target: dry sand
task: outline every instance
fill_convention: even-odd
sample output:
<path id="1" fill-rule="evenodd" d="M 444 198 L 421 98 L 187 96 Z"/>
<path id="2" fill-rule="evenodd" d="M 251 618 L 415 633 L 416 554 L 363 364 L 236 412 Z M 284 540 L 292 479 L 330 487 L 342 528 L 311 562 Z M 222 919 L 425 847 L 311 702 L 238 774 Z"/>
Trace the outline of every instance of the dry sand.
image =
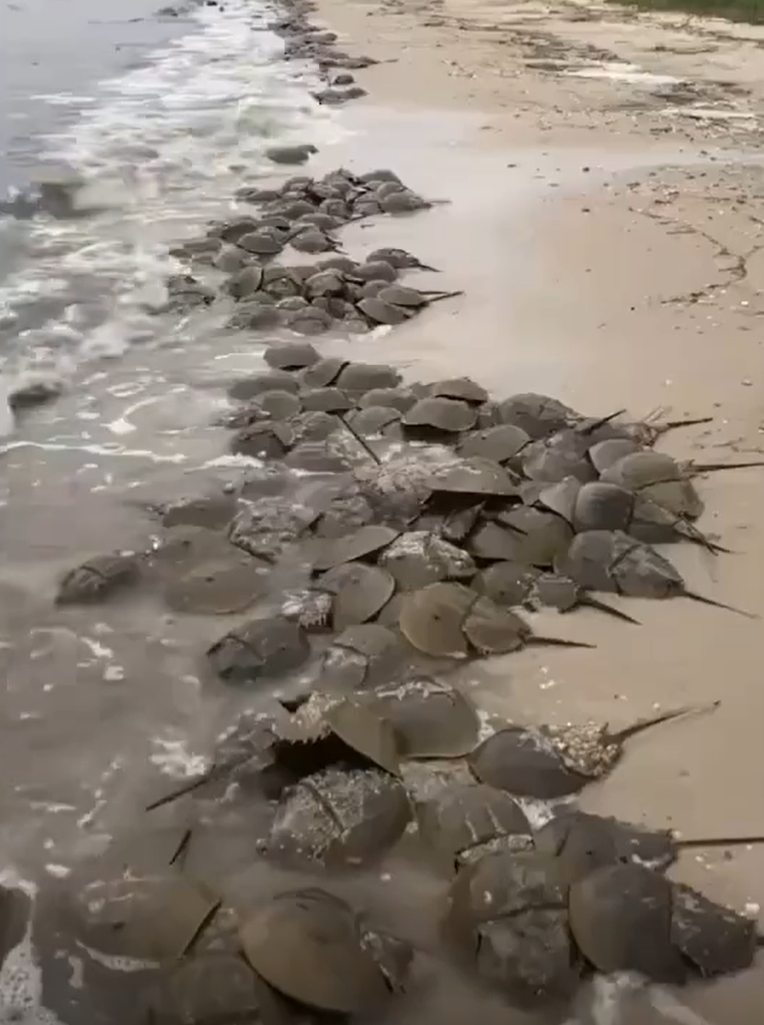
<path id="1" fill-rule="evenodd" d="M 674 417 L 714 415 L 711 425 L 670 433 L 662 445 L 675 455 L 713 461 L 764 457 L 764 180 L 762 154 L 764 103 L 764 29 L 672 16 L 642 16 L 618 7 L 577 2 L 500 4 L 484 0 L 320 0 L 320 16 L 358 51 L 389 60 L 357 75 L 370 97 L 342 116 L 362 135 L 321 155 L 328 165 L 391 166 L 415 189 L 451 201 L 423 217 L 375 226 L 373 245 L 404 245 L 442 269 L 447 286 L 465 288 L 465 297 L 364 346 L 364 357 L 398 361 L 414 376 L 469 373 L 499 395 L 531 389 L 559 396 L 587 413 L 607 413 L 624 406 L 637 416 L 662 406 Z M 592 718 L 622 725 L 662 707 L 722 699 L 717 713 L 655 729 L 629 743 L 627 757 L 606 782 L 586 790 L 585 808 L 679 830 L 687 837 L 764 834 L 764 687 L 764 623 L 679 600 L 628 604 L 642 627 L 611 623 L 588 611 L 553 621 L 556 633 L 596 640 L 596 651 L 533 651 L 490 663 L 484 681 L 495 707 L 519 720 L 576 721 Z M 735 552 L 715 558 L 688 544 L 670 553 L 696 590 L 764 615 L 764 469 L 713 474 L 698 483 L 708 509 L 700 524 Z M 764 905 L 764 847 L 702 850 L 683 857 L 676 874 L 733 906 Z M 697 1013 L 677 1020 L 718 1025 L 754 1025 L 763 1019 L 764 965 L 759 969 L 680 997 Z M 673 1019 L 639 1002 L 626 1011 L 621 1025 L 648 1025 Z M 346 239 L 353 250 L 364 246 L 364 228 L 356 227 Z"/>

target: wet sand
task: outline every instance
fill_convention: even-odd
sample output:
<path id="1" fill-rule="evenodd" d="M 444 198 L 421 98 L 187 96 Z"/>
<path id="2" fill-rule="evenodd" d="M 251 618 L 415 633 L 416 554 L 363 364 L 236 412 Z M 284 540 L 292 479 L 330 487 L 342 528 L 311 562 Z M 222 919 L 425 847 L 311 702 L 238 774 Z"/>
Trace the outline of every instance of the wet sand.
<path id="1" fill-rule="evenodd" d="M 424 193 L 453 201 L 423 217 L 374 229 L 374 244 L 402 244 L 438 266 L 466 292 L 464 298 L 363 347 L 365 357 L 400 362 L 412 377 L 467 372 L 498 394 L 537 389 L 603 416 L 623 406 L 637 416 L 661 406 L 673 417 L 713 415 L 713 424 L 669 433 L 660 445 L 672 454 L 701 461 L 759 458 L 764 451 L 764 407 L 761 355 L 764 302 L 764 193 L 761 188 L 762 28 L 644 16 L 599 5 L 516 5 L 501 9 L 486 3 L 351 3 L 320 0 L 325 22 L 376 58 L 396 60 L 358 74 L 371 96 L 345 115 L 366 131 L 365 145 Z M 668 825 L 687 837 L 747 835 L 764 833 L 764 819 L 755 796 L 764 782 L 761 724 L 764 707 L 760 681 L 764 644 L 762 624 L 680 599 L 665 603 L 629 602 L 643 626 L 632 631 L 583 611 L 565 625 L 572 636 L 597 642 L 591 652 L 530 652 L 488 662 L 485 672 L 494 709 L 522 721 L 573 722 L 591 718 L 623 725 L 658 708 L 722 699 L 715 715 L 658 728 L 629 743 L 627 756 L 607 781 L 585 790 L 583 808 L 657 826 Z M 700 526 L 721 536 L 734 553 L 713 558 L 692 545 L 672 552 L 692 587 L 764 616 L 763 472 L 743 470 L 709 475 L 698 484 L 707 509 Z M 684 855 L 675 874 L 733 906 L 764 905 L 764 850 L 721 848 Z M 606 71 L 617 60 L 637 63 L 651 74 L 686 79 L 679 86 L 708 117 L 699 121 L 656 93 L 668 85 L 566 77 L 527 65 L 550 54 L 563 65 L 604 59 L 593 48 L 608 50 Z M 681 998 L 713 1024 L 748 1025 L 758 1019 L 764 996 L 764 970 L 758 969 Z M 627 1025 L 669 1020 L 652 1009 L 634 1007 Z M 715 111 L 747 116 L 714 120 Z M 362 243 L 364 228 L 348 230 Z"/>

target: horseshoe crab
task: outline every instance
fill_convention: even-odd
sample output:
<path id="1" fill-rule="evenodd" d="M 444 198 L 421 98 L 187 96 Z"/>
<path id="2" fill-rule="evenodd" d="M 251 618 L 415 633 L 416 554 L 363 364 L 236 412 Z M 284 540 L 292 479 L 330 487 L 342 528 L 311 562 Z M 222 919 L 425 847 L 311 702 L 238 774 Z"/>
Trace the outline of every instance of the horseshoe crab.
<path id="1" fill-rule="evenodd" d="M 207 657 L 215 673 L 226 682 L 238 685 L 254 683 L 263 678 L 283 675 L 303 665 L 310 658 L 311 650 L 305 633 L 299 625 L 282 617 L 251 620 L 233 629 L 208 649 Z"/>
<path id="2" fill-rule="evenodd" d="M 313 524 L 317 516 L 315 510 L 296 503 L 292 503 L 279 496 L 265 496 L 246 505 L 233 520 L 229 532 L 230 543 L 253 555 L 267 561 L 274 561 L 288 544 L 294 541 Z"/>
<path id="3" fill-rule="evenodd" d="M 378 1007 L 389 993 L 385 978 L 364 941 L 357 915 L 344 901 L 320 889 L 306 889 L 279 894 L 244 923 L 240 930 L 240 938 L 248 962 L 261 977 L 278 992 L 301 1004 L 326 1012 L 353 1014 Z"/>
<path id="4" fill-rule="evenodd" d="M 642 719 L 618 731 L 611 732 L 608 726 L 592 722 L 554 726 L 527 727 L 511 726 L 492 735 L 472 754 L 471 765 L 477 777 L 484 782 L 521 795 L 543 798 L 553 798 L 576 792 L 589 782 L 607 775 L 620 760 L 625 742 L 635 735 L 660 724 L 687 716 L 714 710 L 719 706 L 718 702 L 711 705 L 682 707 Z"/>
<path id="5" fill-rule="evenodd" d="M 572 935 L 581 952 L 594 967 L 603 972 L 636 971 L 655 981 L 674 983 L 686 981 L 687 970 L 679 951 L 672 943 L 671 930 L 672 884 L 662 876 L 637 864 L 620 864 L 600 867 L 572 884 L 569 896 L 569 918 Z"/>
<path id="6" fill-rule="evenodd" d="M 555 608 L 562 614 L 582 607 L 591 608 L 633 625 L 640 625 L 638 620 L 624 612 L 592 597 L 571 579 L 556 573 L 542 573 L 535 582 L 529 594 L 528 604 L 532 607 L 540 605 Z"/>
<path id="7" fill-rule="evenodd" d="M 305 389 L 323 388 L 335 383 L 343 369 L 349 365 L 349 361 L 339 358 L 328 357 L 320 359 L 306 367 L 298 373 L 300 384 Z"/>
<path id="8" fill-rule="evenodd" d="M 541 570 L 523 563 L 508 560 L 494 563 L 476 574 L 470 585 L 473 589 L 489 598 L 498 605 L 507 607 L 525 605 L 531 594 L 534 586 L 541 575 Z"/>
<path id="9" fill-rule="evenodd" d="M 91 558 L 79 566 L 71 570 L 62 578 L 55 600 L 57 605 L 83 604 L 101 601 L 123 588 L 137 582 L 140 574 L 140 556 L 134 553 L 115 553 Z"/>
<path id="10" fill-rule="evenodd" d="M 388 773 L 377 769 L 351 769 L 329 768 L 305 778 L 285 792 L 278 808 L 268 841 L 268 854 L 290 862 L 316 861 L 332 867 L 358 867 L 380 858 L 402 835 L 411 817 L 411 809 L 406 791 L 399 781 Z"/>
<path id="11" fill-rule="evenodd" d="M 586 644 L 557 638 L 536 637 L 520 617 L 461 584 L 437 582 L 405 596 L 402 603 L 399 622 L 402 632 L 414 647 L 430 655 L 457 658 L 467 656 L 471 647 L 481 655 L 504 654 L 517 650 L 527 644 L 550 644 L 571 647 L 590 647 Z"/>
<path id="12" fill-rule="evenodd" d="M 284 462 L 287 467 L 319 474 L 329 474 L 340 473 L 350 468 L 351 463 L 347 457 L 341 452 L 336 444 L 323 441 L 302 442 L 293 448 L 285 458 Z"/>
<path id="13" fill-rule="evenodd" d="M 480 405 L 488 400 L 489 396 L 485 389 L 468 377 L 440 380 L 430 385 L 428 390 L 430 397 L 436 398 L 441 397 L 464 401 Z"/>
<path id="14" fill-rule="evenodd" d="M 265 392 L 275 390 L 297 393 L 299 386 L 297 379 L 291 374 L 284 370 L 275 370 L 242 379 L 233 383 L 228 390 L 229 398 L 240 401 L 247 401 L 255 398 Z"/>
<path id="15" fill-rule="evenodd" d="M 315 269 L 322 271 L 327 270 L 335 270 L 347 275 L 351 275 L 355 273 L 358 267 L 357 263 L 348 257 L 336 255 L 322 259 L 315 264 Z"/>
<path id="16" fill-rule="evenodd" d="M 419 833 L 426 844 L 449 858 L 454 866 L 472 863 L 482 857 L 497 850 L 526 851 L 534 848 L 531 827 L 521 807 L 505 792 L 480 784 L 456 786 L 430 800 L 419 803 L 417 810 Z"/>
<path id="17" fill-rule="evenodd" d="M 524 475 L 533 481 L 556 483 L 567 477 L 574 477 L 583 483 L 596 479 L 596 472 L 588 458 L 589 438 L 572 428 L 568 428 L 531 442 L 522 451 L 521 459 Z"/>
<path id="18" fill-rule="evenodd" d="M 402 414 L 406 412 L 417 400 L 415 395 L 410 389 L 390 387 L 386 388 L 374 388 L 364 393 L 357 404 L 363 409 L 374 406 L 394 408 Z"/>
<path id="19" fill-rule="evenodd" d="M 432 204 L 421 197 L 412 191 L 407 189 L 394 192 L 381 198 L 380 202 L 380 206 L 383 212 L 393 214 L 402 214 L 414 212 L 418 210 L 430 207 Z"/>
<path id="20" fill-rule="evenodd" d="M 370 253 L 366 259 L 368 263 L 383 261 L 398 269 L 419 269 L 431 271 L 436 269 L 420 262 L 417 257 L 402 249 L 396 248 L 381 248 Z"/>
<path id="21" fill-rule="evenodd" d="M 623 457 L 641 451 L 640 446 L 635 441 L 625 438 L 610 438 L 592 445 L 588 450 L 587 454 L 598 474 L 602 474 Z"/>
<path id="22" fill-rule="evenodd" d="M 474 426 L 477 414 L 472 406 L 465 402 L 447 398 L 425 398 L 417 401 L 404 415 L 402 423 L 408 427 L 429 427 L 448 432 L 459 432 L 467 430 Z"/>
<path id="23" fill-rule="evenodd" d="M 322 677 L 333 688 L 357 690 L 372 683 L 375 678 L 385 678 L 399 669 L 402 655 L 400 637 L 381 623 L 366 623 L 346 628 L 333 642 L 326 652 L 322 666 Z"/>
<path id="24" fill-rule="evenodd" d="M 589 530 L 622 530 L 641 540 L 654 543 L 671 542 L 683 539 L 702 545 L 712 551 L 722 550 L 712 543 L 695 527 L 653 500 L 643 492 L 634 493 L 620 486 L 603 480 L 584 483 L 569 477 L 540 491 L 536 503 L 555 512 L 569 522 L 577 533 Z"/>
<path id="25" fill-rule="evenodd" d="M 169 528 L 177 526 L 196 526 L 212 530 L 222 528 L 229 523 L 236 509 L 236 500 L 234 495 L 213 493 L 166 504 L 161 506 L 162 527 Z"/>
<path id="26" fill-rule="evenodd" d="M 244 611 L 263 595 L 266 589 L 266 580 L 269 570 L 268 565 L 232 548 L 230 556 L 203 562 L 179 574 L 171 576 L 164 589 L 164 600 L 168 607 L 178 612 L 198 614 L 227 614 Z"/>
<path id="27" fill-rule="evenodd" d="M 535 609 L 538 605 L 556 608 L 559 612 L 567 612 L 579 607 L 590 607 L 636 625 L 638 621 L 625 613 L 591 597 L 571 580 L 561 575 L 542 571 L 536 567 L 515 561 L 502 561 L 485 568 L 473 578 L 470 587 L 492 599 L 497 605 L 510 607 L 520 605 Z"/>
<path id="28" fill-rule="evenodd" d="M 264 984 L 239 955 L 221 951 L 206 951 L 172 965 L 149 996 L 148 1013 L 152 1025 L 186 1025 L 191 1022 L 208 1023 L 219 1021 L 259 1020 L 269 997 Z"/>
<path id="29" fill-rule="evenodd" d="M 320 545 L 313 562 L 314 570 L 326 570 L 338 565 L 360 559 L 378 552 L 392 543 L 399 535 L 400 531 L 381 525 L 368 525 L 360 528 L 353 533 L 334 539 L 328 539 Z"/>
<path id="30" fill-rule="evenodd" d="M 755 922 L 727 908 L 715 904 L 700 893 L 683 884 L 673 883 L 672 892 L 671 938 L 673 944 L 692 965 L 696 972 L 704 978 L 741 971 L 750 967 L 754 959 L 758 942 Z"/>
<path id="31" fill-rule="evenodd" d="M 525 506 L 518 506 L 501 512 L 496 515 L 497 522 L 487 521 L 472 535 L 469 545 L 472 554 L 481 558 L 499 561 L 512 561 L 542 568 L 550 568 L 561 554 L 568 550 L 573 534 L 572 528 L 561 518 L 552 513 Z"/>
<path id="32" fill-rule="evenodd" d="M 542 439 L 558 431 L 564 430 L 581 417 L 574 410 L 555 399 L 535 393 L 523 393 L 512 396 L 501 403 L 499 408 L 502 422 L 520 427 L 534 440 Z"/>
<path id="33" fill-rule="evenodd" d="M 274 390 L 264 392 L 255 399 L 253 405 L 267 414 L 274 420 L 282 420 L 287 419 L 300 413 L 302 409 L 302 402 L 294 393 L 289 391 Z"/>
<path id="34" fill-rule="evenodd" d="M 646 865 L 658 870 L 667 869 L 676 859 L 678 851 L 669 830 L 651 830 L 609 817 L 604 817 L 577 810 L 565 810 L 547 823 L 534 834 L 535 847 L 541 853 L 554 856 L 561 880 L 566 884 L 570 884 L 603 866 L 627 863 Z"/>
<path id="35" fill-rule="evenodd" d="M 621 531 L 586 531 L 575 536 L 567 552 L 556 560 L 559 570 L 584 588 L 619 593 L 627 596 L 660 599 L 675 597 L 686 597 L 704 604 L 726 609 L 754 619 L 752 614 L 688 590 L 682 577 L 670 562 L 649 545 L 630 537 Z"/>
<path id="36" fill-rule="evenodd" d="M 589 780 L 578 772 L 567 767 L 550 738 L 541 731 L 526 727 L 510 726 L 490 736 L 468 758 L 473 773 L 481 782 L 516 795 L 534 797 L 547 800 L 562 797 L 580 791 Z"/>
<path id="37" fill-rule="evenodd" d="M 348 421 L 354 431 L 364 437 L 371 437 L 379 435 L 392 424 L 399 423 L 402 414 L 397 410 L 389 406 L 367 406 L 356 411 Z"/>
<path id="38" fill-rule="evenodd" d="M 335 386 L 307 390 L 300 393 L 300 398 L 305 409 L 309 411 L 320 411 L 333 413 L 346 411 L 353 408 L 353 403 L 346 393 Z"/>
<path id="39" fill-rule="evenodd" d="M 335 630 L 344 630 L 347 626 L 363 624 L 377 614 L 391 598 L 395 590 L 395 581 L 391 574 L 381 567 L 358 562 L 345 562 L 334 567 L 320 579 L 322 586 L 335 594 L 333 606 L 333 625 Z"/>
<path id="40" fill-rule="evenodd" d="M 412 311 L 374 296 L 368 296 L 359 301 L 356 305 L 358 310 L 369 320 L 375 323 L 394 326 L 406 322 L 412 315 Z"/>
<path id="41" fill-rule="evenodd" d="M 230 277 L 223 288 L 236 300 L 247 298 L 260 289 L 263 282 L 263 267 L 258 264 L 249 264 Z"/>
<path id="42" fill-rule="evenodd" d="M 339 244 L 328 235 L 317 228 L 309 227 L 290 236 L 289 243 L 293 249 L 301 253 L 313 254 L 336 250 Z"/>
<path id="43" fill-rule="evenodd" d="M 466 658 L 469 651 L 467 639 L 462 630 L 462 626 L 476 598 L 475 592 L 460 584 L 439 582 L 404 597 L 399 618 L 399 626 L 406 639 L 418 650 L 435 657 Z"/>
<path id="44" fill-rule="evenodd" d="M 395 731 L 401 756 L 407 758 L 454 758 L 467 754 L 475 747 L 481 725 L 474 708 L 461 691 L 427 677 L 415 677 L 400 684 L 377 686 L 372 694 L 373 706 Z"/>
<path id="45" fill-rule="evenodd" d="M 554 860 L 532 852 L 496 852 L 459 871 L 449 893 L 449 906 L 444 926 L 446 936 L 482 979 L 500 989 L 510 1000 L 523 1006 L 546 1002 L 567 1002 L 578 984 L 578 969 L 567 926 L 567 893 L 556 877 Z"/>
<path id="46" fill-rule="evenodd" d="M 464 457 L 479 457 L 491 460 L 500 464 L 512 462 L 512 469 L 519 467 L 519 462 L 515 459 L 530 442 L 530 437 L 520 428 L 510 424 L 500 424 L 466 436 L 457 447 L 457 453 Z"/>
<path id="47" fill-rule="evenodd" d="M 391 573 L 400 589 L 408 591 L 418 589 L 435 582 L 446 580 L 467 580 L 475 574 L 476 568 L 470 555 L 429 531 L 414 531 L 400 534 L 380 555 L 379 564 Z"/>
<path id="48" fill-rule="evenodd" d="M 393 284 L 383 287 L 377 294 L 377 298 L 382 301 L 404 309 L 408 311 L 415 311 L 423 308 L 429 304 L 431 299 L 418 290 L 398 284 Z"/>
<path id="49" fill-rule="evenodd" d="M 230 444 L 231 453 L 248 456 L 253 458 L 276 459 L 282 458 L 294 444 L 294 434 L 288 424 L 269 420 L 251 423 L 237 431 Z"/>
<path id="50" fill-rule="evenodd" d="M 378 388 L 394 388 L 401 382 L 401 376 L 392 366 L 358 363 L 349 363 L 341 372 L 335 383 L 340 388 L 346 392 L 352 394 L 359 395 Z"/>
<path id="51" fill-rule="evenodd" d="M 492 460 L 475 457 L 470 457 L 450 464 L 430 475 L 427 482 L 432 492 L 463 495 L 513 497 L 517 494 L 516 484 L 504 468 Z"/>
<path id="52" fill-rule="evenodd" d="M 238 247 L 256 256 L 267 259 L 280 253 L 284 247 L 284 243 L 273 234 L 267 234 L 263 231 L 252 231 L 241 235 L 235 239 L 229 239 Z"/>
<path id="53" fill-rule="evenodd" d="M 336 417 L 323 411 L 314 410 L 303 412 L 294 417 L 290 418 L 288 426 L 293 432 L 296 443 L 326 441 L 332 434 L 338 430 L 338 425 Z"/>
<path id="54" fill-rule="evenodd" d="M 320 358 L 319 354 L 313 346 L 307 343 L 284 343 L 266 349 L 263 355 L 264 361 L 277 370 L 299 370 L 317 363 Z"/>
<path id="55" fill-rule="evenodd" d="M 395 282 L 398 276 L 396 269 L 389 262 L 383 261 L 369 261 L 356 267 L 352 276 L 359 281 L 363 282 L 376 281 L 383 281 L 387 283 L 391 283 Z"/>
<path id="56" fill-rule="evenodd" d="M 370 523 L 374 516 L 374 511 L 357 484 L 351 484 L 330 499 L 329 503 L 323 507 L 314 524 L 314 529 L 317 536 L 336 540 L 351 534 L 357 529 Z"/>
<path id="57" fill-rule="evenodd" d="M 649 451 L 638 451 L 624 456 L 612 464 L 600 475 L 603 481 L 620 486 L 628 490 L 642 494 L 668 509 L 676 515 L 694 519 L 699 517 L 704 509 L 703 504 L 694 487 L 675 460 L 666 454 Z"/>

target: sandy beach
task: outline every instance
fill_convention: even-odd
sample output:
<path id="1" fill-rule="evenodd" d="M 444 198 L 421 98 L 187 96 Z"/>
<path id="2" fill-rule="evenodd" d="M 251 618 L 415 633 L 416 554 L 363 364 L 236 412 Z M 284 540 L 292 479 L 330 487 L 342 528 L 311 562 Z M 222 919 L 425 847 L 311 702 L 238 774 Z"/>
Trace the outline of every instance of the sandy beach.
<path id="1" fill-rule="evenodd" d="M 319 3 L 324 22 L 377 59 L 392 59 L 358 75 L 370 95 L 346 114 L 362 125 L 375 160 L 400 168 L 425 194 L 448 197 L 451 203 L 409 223 L 403 243 L 444 270 L 466 290 L 456 309 L 437 310 L 365 349 L 375 358 L 398 361 L 412 378 L 437 373 L 469 374 L 499 392 L 539 390 L 601 415 L 624 407 L 637 416 L 661 406 L 670 417 L 712 415 L 713 424 L 672 432 L 660 444 L 674 455 L 709 462 L 760 457 L 764 450 L 762 355 L 764 300 L 764 188 L 762 184 L 762 28 L 673 16 L 638 15 L 615 5 L 457 2 Z M 524 653 L 489 663 L 485 682 L 498 710 L 521 721 L 567 722 L 593 718 L 620 726 L 660 708 L 722 699 L 715 715 L 659 728 L 630 742 L 626 759 L 605 783 L 586 789 L 584 808 L 679 830 L 684 837 L 754 835 L 764 831 L 757 796 L 764 779 L 760 733 L 764 704 L 760 678 L 764 646 L 762 624 L 679 599 L 668 603 L 632 603 L 644 627 L 631 633 L 582 611 L 568 627 L 579 638 L 597 637 L 596 652 Z M 734 551 L 717 559 L 692 546 L 674 552 L 691 586 L 764 615 L 762 502 L 764 477 L 759 469 L 709 474 L 699 484 L 708 511 L 700 523 Z M 764 905 L 762 848 L 696 850 L 684 856 L 675 874 L 732 906 Z M 688 1004 L 713 1025 L 753 1025 L 764 1000 L 764 972 L 755 970 L 692 995 Z M 634 1006 L 628 1025 L 664 1020 L 656 1011 Z"/>
<path id="2" fill-rule="evenodd" d="M 143 315 L 169 275 L 157 252 L 247 208 L 231 199 L 242 182 L 270 185 L 274 169 L 261 156 L 269 140 L 319 143 L 305 170 L 317 178 L 342 166 L 357 174 L 387 166 L 434 206 L 411 217 L 374 217 L 342 224 L 341 247 L 357 260 L 381 246 L 403 247 L 441 273 L 416 273 L 416 288 L 464 291 L 397 326 L 344 340 L 340 330 L 315 339 L 320 354 L 396 366 L 408 382 L 469 376 L 499 398 L 528 391 L 555 396 L 585 415 L 714 419 L 667 433 L 657 446 L 680 459 L 712 464 L 764 459 L 764 27 L 638 13 L 615 5 L 580 2 L 497 4 L 484 0 L 319 0 L 313 21 L 340 34 L 339 45 L 380 61 L 353 74 L 368 95 L 334 112 L 307 101 L 317 78 L 283 64 L 274 38 L 250 60 L 273 12 L 254 31 L 246 18 L 207 9 L 199 38 L 163 55 L 153 78 L 132 77 L 80 129 L 70 150 L 105 179 L 111 208 L 102 218 L 61 224 L 23 283 L 54 312 L 21 303 L 21 323 L 45 357 L 74 367 L 57 400 L 21 414 L 7 440 L 1 524 L 9 559 L 0 572 L 2 659 L 8 682 L 2 767 L 8 788 L 0 858 L 66 890 L 66 879 L 121 830 L 152 847 L 143 807 L 168 780 L 198 773 L 246 699 L 204 676 L 201 654 L 232 623 L 232 617 L 170 615 L 155 593 L 83 610 L 53 606 L 61 574 L 93 555 L 155 541 L 161 502 L 237 487 L 245 474 L 220 423 L 232 379 L 262 371 L 266 337 L 228 331 L 224 311 L 172 323 Z M 658 602 L 606 596 L 642 624 L 631 627 L 584 608 L 569 616 L 536 612 L 533 627 L 596 645 L 589 650 L 532 648 L 471 664 L 458 679 L 480 707 L 519 723 L 608 722 L 614 730 L 673 707 L 721 703 L 714 711 L 656 727 L 627 741 L 625 756 L 608 778 L 584 788 L 581 808 L 696 839 L 764 836 L 761 668 L 764 664 L 764 467 L 701 474 L 695 483 L 706 508 L 698 527 L 730 551 L 715 555 L 699 545 L 672 545 L 669 553 L 692 590 L 761 618 L 749 618 L 683 598 Z M 586 992 L 567 1025 L 759 1025 L 764 1000 L 764 966 L 678 991 Z M 764 846 L 717 843 L 685 852 L 671 875 L 764 923 Z M 427 967 L 421 1002 L 403 1003 L 396 1021 L 461 1025 L 477 1013 L 484 1025 L 536 1025 L 541 1021 L 463 983 L 448 966 Z M 341 885 L 426 949 L 442 885 L 393 854 L 399 889 L 362 874 Z M 49 988 L 76 1024 L 128 1021 L 119 1015 L 133 979 L 121 974 L 101 1018 L 75 997 L 52 938 L 40 960 L 55 963 Z M 208 874 L 253 862 L 251 830 L 235 834 L 229 851 L 213 831 L 195 857 Z M 295 877 L 260 871 L 252 899 Z M 186 805 L 157 820 L 156 834 L 186 823 Z M 56 292 L 59 254 L 72 279 Z M 151 137 L 142 135 L 149 98 Z"/>

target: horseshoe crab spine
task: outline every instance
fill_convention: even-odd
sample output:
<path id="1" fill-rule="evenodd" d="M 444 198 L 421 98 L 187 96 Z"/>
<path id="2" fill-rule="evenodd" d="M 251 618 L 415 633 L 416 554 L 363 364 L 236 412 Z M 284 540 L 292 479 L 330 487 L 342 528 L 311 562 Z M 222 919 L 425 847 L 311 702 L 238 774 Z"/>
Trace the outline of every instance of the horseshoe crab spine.
<path id="1" fill-rule="evenodd" d="M 726 610 L 749 619 L 759 619 L 760 617 L 756 614 L 710 598 L 693 591 L 683 590 L 681 595 L 694 601 L 714 607 Z"/>
<path id="2" fill-rule="evenodd" d="M 625 413 L 626 409 L 619 409 L 590 423 L 585 425 L 580 428 L 580 433 L 584 435 L 588 435 L 592 434 L 599 429 Z"/>
<path id="3" fill-rule="evenodd" d="M 553 646 L 571 648 L 595 649 L 596 645 L 586 642 L 577 641 L 560 638 L 533 635 L 525 641 L 525 646 Z"/>
<path id="4" fill-rule="evenodd" d="M 335 413 L 336 417 L 340 422 L 356 440 L 371 458 L 379 465 L 381 465 L 381 460 L 379 457 L 368 444 L 343 416 L 339 413 Z"/>
<path id="5" fill-rule="evenodd" d="M 431 290 L 422 292 L 422 294 L 428 297 L 429 304 L 451 298 L 460 297 L 465 294 L 463 290 L 451 291 L 435 291 Z"/>
<path id="6" fill-rule="evenodd" d="M 685 706 L 640 719 L 614 734 L 607 735 L 609 740 L 621 743 L 632 736 L 663 723 L 688 716 L 699 715 L 714 711 L 721 706 L 721 699 L 708 703 L 692 706 Z"/>
<path id="7" fill-rule="evenodd" d="M 717 837 L 707 838 L 694 838 L 675 840 L 674 843 L 677 848 L 682 850 L 736 846 L 759 845 L 764 844 L 764 835 Z"/>
<path id="8" fill-rule="evenodd" d="M 764 460 L 759 461 L 748 461 L 728 463 L 700 463 L 690 462 L 688 468 L 693 474 L 700 473 L 712 472 L 760 467 L 764 466 Z"/>
<path id="9" fill-rule="evenodd" d="M 249 752 L 223 765 L 212 766 L 207 772 L 193 780 L 189 781 L 145 806 L 145 811 L 150 812 L 175 801 L 186 795 L 194 792 L 204 786 L 223 778 L 243 765 L 253 757 L 253 753 Z"/>
<path id="10" fill-rule="evenodd" d="M 713 422 L 713 417 L 707 415 L 707 417 L 673 420 L 657 426 L 653 428 L 659 436 L 671 430 L 686 427 L 711 423 Z"/>
<path id="11" fill-rule="evenodd" d="M 613 607 L 602 601 L 587 595 L 579 597 L 578 605 L 598 610 L 612 617 L 634 625 L 642 625 L 640 621 L 619 609 Z"/>

